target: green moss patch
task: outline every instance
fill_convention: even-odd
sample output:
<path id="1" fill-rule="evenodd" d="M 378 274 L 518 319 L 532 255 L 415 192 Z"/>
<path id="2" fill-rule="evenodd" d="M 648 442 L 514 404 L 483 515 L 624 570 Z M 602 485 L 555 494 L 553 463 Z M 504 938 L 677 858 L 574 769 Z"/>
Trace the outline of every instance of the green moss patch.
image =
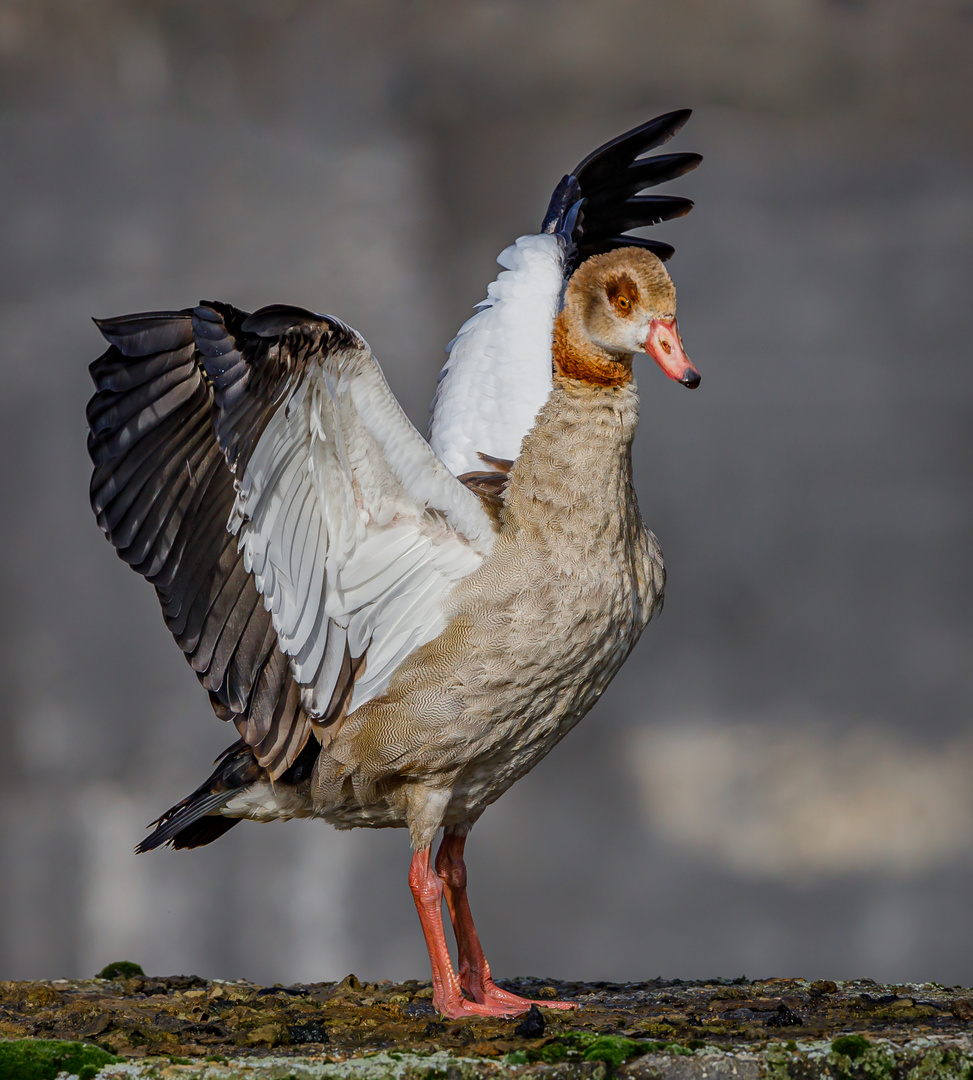
<path id="1" fill-rule="evenodd" d="M 528 1064 L 540 1062 L 550 1064 L 572 1061 L 604 1062 L 611 1072 L 626 1061 L 649 1053 L 662 1051 L 682 1055 L 691 1055 L 694 1049 L 704 1044 L 695 1039 L 696 1046 L 689 1048 L 678 1043 L 647 1040 L 637 1040 L 621 1036 L 603 1035 L 587 1032 L 567 1032 L 553 1037 L 537 1047 L 509 1054 L 506 1059 L 509 1064 Z"/>
<path id="2" fill-rule="evenodd" d="M 865 1037 L 858 1035 L 847 1035 L 835 1039 L 831 1044 L 831 1049 L 833 1053 L 847 1057 L 852 1061 L 856 1061 L 864 1056 L 873 1044 Z"/>
<path id="3" fill-rule="evenodd" d="M 140 976 L 144 976 L 144 972 L 141 966 L 133 962 L 127 961 L 117 961 L 107 965 L 98 973 L 97 978 L 109 980 L 125 979 Z"/>
<path id="4" fill-rule="evenodd" d="M 602 1061 L 614 1069 L 628 1059 L 639 1056 L 647 1052 L 647 1044 L 620 1036 L 602 1036 L 595 1039 L 583 1054 L 585 1061 Z"/>
<path id="5" fill-rule="evenodd" d="M 92 1080 L 103 1066 L 118 1062 L 120 1059 L 93 1045 L 74 1041 L 22 1039 L 10 1041 L 0 1041 L 0 1080 L 54 1080 L 60 1072 L 78 1075 L 79 1080 Z"/>

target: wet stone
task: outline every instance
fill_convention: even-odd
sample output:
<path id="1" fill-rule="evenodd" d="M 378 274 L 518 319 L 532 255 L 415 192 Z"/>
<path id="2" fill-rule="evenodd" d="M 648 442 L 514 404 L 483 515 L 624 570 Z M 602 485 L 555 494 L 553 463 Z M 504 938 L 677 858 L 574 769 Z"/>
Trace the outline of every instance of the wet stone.
<path id="1" fill-rule="evenodd" d="M 958 1019 L 966 1023 L 973 1021 L 973 1000 L 967 999 L 959 999 L 953 1002 L 951 1009 L 952 1014 Z"/>
<path id="2" fill-rule="evenodd" d="M 33 983 L 0 982 L 0 1041 L 0 1077 L 5 1053 L 24 1055 L 43 1040 L 92 1045 L 103 1055 L 105 1080 L 124 1075 L 109 1057 L 128 1062 L 126 1076 L 162 1080 L 207 1076 L 209 1080 L 333 1077 L 339 1080 L 475 1080 L 508 1076 L 521 1080 L 665 1080 L 672 1078 L 821 1077 L 973 1078 L 973 990 L 933 985 L 881 986 L 870 980 L 839 982 L 792 979 L 683 981 L 662 979 L 623 984 L 527 979 L 504 981 L 503 987 L 539 1002 L 521 1017 L 445 1020 L 434 1010 L 429 983 L 364 983 L 351 974 L 341 982 L 266 987 L 244 982 L 207 981 L 198 977 L 124 973 L 124 977 Z M 570 1012 L 544 1008 L 544 1000 L 578 1000 L 583 1007 Z"/>

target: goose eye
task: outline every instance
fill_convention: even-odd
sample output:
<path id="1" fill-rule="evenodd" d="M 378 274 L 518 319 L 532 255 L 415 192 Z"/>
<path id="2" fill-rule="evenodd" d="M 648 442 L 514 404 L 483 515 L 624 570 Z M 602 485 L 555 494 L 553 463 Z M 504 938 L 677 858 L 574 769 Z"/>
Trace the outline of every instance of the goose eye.
<path id="1" fill-rule="evenodd" d="M 619 296 L 616 300 L 617 305 L 621 310 L 626 311 L 630 309 L 631 303 L 629 299 L 623 296 Z"/>

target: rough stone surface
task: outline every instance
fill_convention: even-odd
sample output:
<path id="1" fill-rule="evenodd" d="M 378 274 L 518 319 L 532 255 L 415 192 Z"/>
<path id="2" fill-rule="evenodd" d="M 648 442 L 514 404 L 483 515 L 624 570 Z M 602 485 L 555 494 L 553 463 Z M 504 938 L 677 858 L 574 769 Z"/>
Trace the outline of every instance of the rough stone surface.
<path id="1" fill-rule="evenodd" d="M 841 983 L 787 979 L 690 982 L 667 980 L 621 984 L 554 982 L 530 978 L 504 984 L 540 1000 L 562 997 L 577 1000 L 581 1008 L 569 1014 L 542 1009 L 543 1024 L 497 1019 L 444 1021 L 432 1010 L 429 984 L 360 983 L 353 975 L 338 983 L 264 987 L 246 982 L 207 981 L 194 976 L 132 977 L 81 981 L 0 982 L 0 1066 L 0 1080 L 53 1080 L 51 1040 L 85 1042 L 107 1052 L 96 1062 L 98 1078 L 162 1078 L 342 1080 L 475 1080 L 506 1076 L 534 1080 L 792 1080 L 973 1079 L 973 990 L 929 984 L 887 987 L 868 980 Z M 95 1075 L 95 1064 L 87 1064 L 84 1080 Z"/>

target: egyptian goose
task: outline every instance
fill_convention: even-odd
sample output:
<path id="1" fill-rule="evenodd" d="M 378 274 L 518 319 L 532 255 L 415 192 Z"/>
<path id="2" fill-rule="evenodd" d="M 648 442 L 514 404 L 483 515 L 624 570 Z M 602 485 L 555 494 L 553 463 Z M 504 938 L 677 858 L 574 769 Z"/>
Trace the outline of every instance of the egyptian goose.
<path id="1" fill-rule="evenodd" d="M 433 405 L 428 443 L 402 413 L 363 337 L 336 318 L 281 305 L 246 313 L 222 303 L 96 321 L 111 347 L 90 367 L 97 390 L 88 407 L 92 505 L 102 529 L 125 561 L 155 585 L 166 623 L 210 696 L 214 710 L 240 733 L 203 785 L 160 817 L 138 850 L 208 844 L 240 821 L 321 817 L 339 828 L 408 826 L 414 851 L 409 879 L 431 959 L 435 1006 L 447 1017 L 517 1014 L 532 1003 L 495 985 L 476 934 L 466 896 L 465 837 L 484 809 L 537 763 L 595 703 L 663 601 L 664 573 L 658 542 L 642 523 L 632 482 L 630 449 L 639 414 L 632 355 L 647 352 L 673 380 L 693 388 L 700 382 L 678 336 L 673 285 L 663 265 L 672 247 L 625 232 L 689 212 L 689 199 L 637 194 L 697 166 L 698 154 L 640 156 L 676 134 L 689 110 L 662 115 L 600 147 L 559 183 L 539 234 L 520 238 L 498 258 L 504 270 L 450 346 Z M 458 942 L 459 971 L 449 961 L 441 910 L 444 898 Z M 440 827 L 445 835 L 434 861 L 431 845 Z"/>

